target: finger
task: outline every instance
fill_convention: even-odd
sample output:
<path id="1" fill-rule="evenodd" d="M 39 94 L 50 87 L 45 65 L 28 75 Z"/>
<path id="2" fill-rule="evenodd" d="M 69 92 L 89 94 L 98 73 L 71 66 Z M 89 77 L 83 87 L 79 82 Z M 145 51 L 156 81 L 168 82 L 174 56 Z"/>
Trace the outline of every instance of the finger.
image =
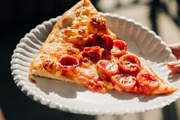
<path id="1" fill-rule="evenodd" d="M 180 41 L 179 43 L 168 45 L 168 47 L 172 50 L 173 54 L 178 58 L 176 59 L 180 59 Z"/>
<path id="2" fill-rule="evenodd" d="M 172 61 L 167 63 L 167 67 L 173 72 L 171 73 L 180 73 L 180 59 L 176 61 Z"/>

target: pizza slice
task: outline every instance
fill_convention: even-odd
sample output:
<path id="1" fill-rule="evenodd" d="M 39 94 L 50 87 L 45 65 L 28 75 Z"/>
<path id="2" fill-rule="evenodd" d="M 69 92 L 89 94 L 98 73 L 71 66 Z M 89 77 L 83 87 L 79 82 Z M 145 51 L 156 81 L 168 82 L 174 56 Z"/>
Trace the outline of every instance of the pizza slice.
<path id="1" fill-rule="evenodd" d="M 137 94 L 148 95 L 152 95 L 172 93 L 178 89 L 173 87 L 165 81 L 161 79 L 155 74 L 147 70 L 142 66 L 139 58 L 135 55 L 131 53 L 127 50 L 127 45 L 124 41 L 117 38 L 115 34 L 110 31 L 106 23 L 106 19 L 101 16 L 89 0 L 82 0 L 79 2 L 66 12 L 62 15 L 54 26 L 51 32 L 40 49 L 37 55 L 32 62 L 30 66 L 29 73 L 29 79 L 33 82 L 38 82 L 39 79 L 48 78 L 51 80 L 60 80 L 72 82 L 82 85 L 94 92 L 106 93 L 107 92 L 114 89 L 120 92 L 128 92 Z"/>

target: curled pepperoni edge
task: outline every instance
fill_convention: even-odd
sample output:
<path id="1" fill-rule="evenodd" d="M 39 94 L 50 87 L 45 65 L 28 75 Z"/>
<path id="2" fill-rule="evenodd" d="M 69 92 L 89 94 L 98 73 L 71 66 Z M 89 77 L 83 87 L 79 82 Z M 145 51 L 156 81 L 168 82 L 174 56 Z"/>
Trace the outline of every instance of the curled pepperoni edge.
<path id="1" fill-rule="evenodd" d="M 81 53 L 82 56 L 85 61 L 85 57 L 86 58 L 94 62 L 95 62 L 99 61 L 102 57 L 102 55 L 101 50 L 99 46 L 94 46 L 90 47 L 85 47 L 83 51 Z"/>
<path id="2" fill-rule="evenodd" d="M 120 57 L 125 54 L 126 54 L 127 50 L 127 45 L 123 40 L 117 39 L 113 41 L 113 45 L 119 49 L 120 51 L 113 53 L 115 55 L 113 56 Z"/>
<path id="3" fill-rule="evenodd" d="M 132 76 L 128 74 L 117 74 L 113 76 L 112 75 L 111 80 L 114 85 L 115 86 L 119 89 L 120 87 L 120 90 L 127 92 L 134 92 L 134 90 L 136 86 L 136 77 L 134 76 Z"/>
<path id="4" fill-rule="evenodd" d="M 89 35 L 88 36 L 85 43 L 85 47 L 97 46 L 101 46 L 100 47 L 108 50 L 109 51 L 112 49 L 113 45 L 113 39 L 111 38 L 112 37 L 106 34 L 91 34 Z"/>
<path id="5" fill-rule="evenodd" d="M 152 74 L 147 71 L 145 71 L 141 70 L 143 71 L 139 73 L 136 78 L 137 78 L 137 82 L 138 90 L 140 94 L 151 95 L 152 92 L 157 89 L 160 85 L 159 80 L 155 78 Z"/>
<path id="6" fill-rule="evenodd" d="M 76 67 L 80 65 L 80 63 L 79 59 L 78 59 L 75 57 L 68 55 L 63 55 L 65 56 L 61 56 L 58 62 L 58 66 L 59 66 L 61 70 L 72 70 L 76 68 Z"/>
<path id="7" fill-rule="evenodd" d="M 102 60 L 98 61 L 96 65 L 97 69 L 98 72 L 101 78 L 104 79 L 109 78 L 114 75 L 118 73 L 119 71 L 118 66 L 115 62 L 107 60 Z"/>
<path id="8" fill-rule="evenodd" d="M 138 57 L 136 55 L 130 54 L 126 54 L 122 56 L 121 56 L 117 62 L 118 65 L 120 70 L 128 74 L 135 75 L 140 71 L 141 67 L 140 61 Z M 130 63 L 126 64 L 126 61 Z M 129 64 L 131 65 L 128 65 Z"/>

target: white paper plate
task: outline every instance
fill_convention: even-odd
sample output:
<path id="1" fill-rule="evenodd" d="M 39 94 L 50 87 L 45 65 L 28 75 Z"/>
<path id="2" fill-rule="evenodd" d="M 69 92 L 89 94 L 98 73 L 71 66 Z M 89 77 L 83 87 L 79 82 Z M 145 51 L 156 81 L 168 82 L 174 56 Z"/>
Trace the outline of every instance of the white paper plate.
<path id="1" fill-rule="evenodd" d="M 58 18 L 54 18 L 42 23 L 25 35 L 25 37 L 21 39 L 19 44 L 16 47 L 12 56 L 11 66 L 12 74 L 15 82 L 20 89 L 28 96 L 34 100 L 44 105 L 57 109 L 70 112 L 83 114 L 96 115 L 118 115 L 129 114 L 151 110 L 163 107 L 170 104 L 175 101 L 180 97 L 180 91 L 176 91 L 176 92 L 172 94 L 150 97 L 144 97 L 144 96 L 127 93 L 123 93 L 121 94 L 115 91 L 108 92 L 107 94 L 94 93 L 88 90 L 81 86 L 74 84 L 66 82 L 56 81 L 50 81 L 46 79 L 35 84 L 28 81 L 28 72 L 29 66 L 32 60 L 35 56 Z M 140 57 L 143 53 L 144 58 L 141 58 L 143 64 L 147 66 L 147 63 L 150 65 L 154 71 L 160 75 L 160 77 L 166 80 L 171 84 L 176 87 L 180 87 L 180 75 L 175 75 L 171 76 L 169 71 L 166 66 L 166 61 L 175 59 L 170 49 L 166 47 L 166 44 L 162 41 L 160 37 L 153 32 L 149 30 L 145 27 L 134 21 L 125 17 L 121 17 L 116 15 L 101 13 L 107 19 L 109 28 L 120 38 L 124 40 L 128 45 L 128 50 L 134 53 Z M 147 62 L 146 63 L 144 59 L 145 58 Z"/>

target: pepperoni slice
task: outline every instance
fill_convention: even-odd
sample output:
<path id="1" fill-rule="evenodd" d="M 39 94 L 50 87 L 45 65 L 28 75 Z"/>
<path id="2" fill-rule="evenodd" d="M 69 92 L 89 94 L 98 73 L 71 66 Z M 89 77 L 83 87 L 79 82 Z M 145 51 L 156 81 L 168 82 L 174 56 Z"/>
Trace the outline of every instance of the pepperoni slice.
<path id="1" fill-rule="evenodd" d="M 111 77 L 111 80 L 114 84 L 116 86 L 124 91 L 129 92 L 133 91 L 134 87 L 135 89 L 136 81 L 136 77 L 132 76 L 128 74 L 117 74 Z"/>
<path id="2" fill-rule="evenodd" d="M 62 56 L 59 61 L 58 64 L 60 68 L 60 69 L 65 70 L 72 70 L 78 66 L 79 64 L 79 60 L 75 57 L 68 55 L 64 55 L 66 56 Z"/>
<path id="3" fill-rule="evenodd" d="M 82 84 L 86 86 L 86 87 L 92 91 L 96 92 L 105 93 L 109 90 L 108 89 L 105 83 L 101 80 L 100 79 L 98 76 L 91 76 L 81 73 L 78 75 L 78 78 L 81 82 Z"/>
<path id="4" fill-rule="evenodd" d="M 124 41 L 117 39 L 113 41 L 113 50 L 111 51 L 114 56 L 119 57 L 125 54 L 126 54 L 127 46 L 127 45 Z"/>
<path id="5" fill-rule="evenodd" d="M 115 63 L 111 61 L 105 60 L 101 60 L 97 62 L 96 67 L 97 65 L 97 70 L 99 75 L 102 79 L 106 79 L 107 77 L 111 77 L 111 76 L 116 74 L 116 72 L 117 74 L 119 70 L 118 69 L 118 65 Z"/>
<path id="6" fill-rule="evenodd" d="M 121 56 L 118 61 L 118 65 L 120 69 L 121 70 L 126 73 L 133 74 L 135 75 L 139 72 L 140 68 L 140 61 L 138 57 L 134 55 L 130 54 L 126 54 L 122 56 Z"/>
<path id="7" fill-rule="evenodd" d="M 152 92 L 159 87 L 159 82 L 153 75 L 146 71 L 144 71 L 142 70 L 137 76 L 137 83 L 139 90 L 140 93 L 143 94 L 150 95 L 151 93 Z"/>
<path id="8" fill-rule="evenodd" d="M 83 51 L 82 50 L 82 54 L 83 58 L 87 58 L 92 61 L 95 62 L 99 61 L 101 59 L 102 55 L 101 50 L 99 46 L 94 46 L 90 47 L 85 47 Z"/>
<path id="9" fill-rule="evenodd" d="M 104 35 L 100 34 L 92 34 L 88 36 L 85 44 L 86 47 L 96 46 L 100 46 L 102 48 L 106 49 L 110 51 L 111 50 L 113 46 L 113 40 L 112 39 L 109 35 L 103 34 Z"/>

